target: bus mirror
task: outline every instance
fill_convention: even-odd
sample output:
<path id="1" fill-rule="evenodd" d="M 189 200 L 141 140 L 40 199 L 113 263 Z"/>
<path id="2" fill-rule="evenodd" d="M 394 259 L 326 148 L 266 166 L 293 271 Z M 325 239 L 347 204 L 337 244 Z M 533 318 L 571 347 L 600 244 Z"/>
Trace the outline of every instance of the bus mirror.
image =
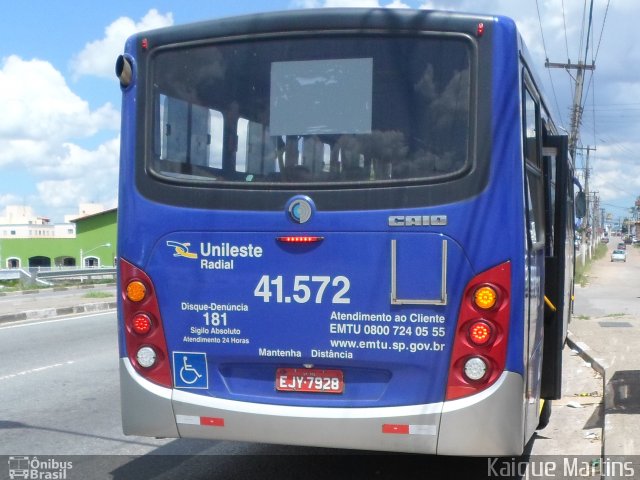
<path id="1" fill-rule="evenodd" d="M 584 218 L 586 214 L 586 197 L 584 192 L 580 191 L 576 196 L 575 201 L 575 209 L 577 218 Z"/>
<path id="2" fill-rule="evenodd" d="M 117 59 L 115 68 L 115 72 L 120 82 L 120 84 L 124 89 L 130 85 L 132 78 L 132 72 L 131 63 L 123 55 L 119 55 Z"/>

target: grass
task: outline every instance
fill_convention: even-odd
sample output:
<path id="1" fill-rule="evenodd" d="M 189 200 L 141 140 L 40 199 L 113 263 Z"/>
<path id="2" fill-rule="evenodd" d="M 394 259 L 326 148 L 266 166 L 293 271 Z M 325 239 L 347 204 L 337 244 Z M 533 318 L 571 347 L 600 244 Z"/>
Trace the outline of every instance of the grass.
<path id="1" fill-rule="evenodd" d="M 97 298 L 95 299 L 102 298 L 108 298 L 116 296 L 113 293 L 97 291 L 93 291 L 95 292 L 89 292 L 83 295 L 83 298 Z"/>
<path id="2" fill-rule="evenodd" d="M 92 279 L 83 281 L 83 282 L 70 280 L 57 282 L 51 285 L 44 285 L 37 283 L 26 283 L 19 280 L 6 280 L 0 281 L 0 293 L 6 293 L 20 291 L 28 291 L 45 289 L 55 287 L 72 287 L 82 285 L 108 285 L 114 283 L 114 279 L 110 278 L 106 279 Z"/>
<path id="3" fill-rule="evenodd" d="M 591 259 L 587 259 L 583 266 L 581 261 L 576 261 L 575 275 L 574 273 L 575 282 L 584 287 L 588 282 L 588 274 L 590 270 L 591 264 L 595 261 L 601 259 L 605 257 L 608 251 L 607 245 L 605 244 L 599 243 L 596 247 Z"/>
<path id="4" fill-rule="evenodd" d="M 6 281 L 0 281 L 0 287 L 1 285 L 0 291 L 5 293 L 10 292 L 29 290 L 38 290 L 47 287 L 42 285 L 32 284 L 26 284 L 18 280 L 10 280 Z"/>

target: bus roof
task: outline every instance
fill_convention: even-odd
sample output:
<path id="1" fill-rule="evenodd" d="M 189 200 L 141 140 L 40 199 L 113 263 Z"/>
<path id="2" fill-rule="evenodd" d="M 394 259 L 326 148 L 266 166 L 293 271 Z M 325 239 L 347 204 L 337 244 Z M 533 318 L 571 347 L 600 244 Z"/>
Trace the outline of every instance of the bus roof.
<path id="1" fill-rule="evenodd" d="M 199 39 L 215 30 L 216 36 L 232 36 L 250 33 L 273 33 L 296 30 L 301 31 L 337 29 L 383 29 L 391 31 L 414 31 L 424 29 L 439 31 L 465 31 L 475 36 L 478 23 L 498 22 L 503 23 L 514 22 L 507 17 L 501 17 L 484 14 L 472 14 L 448 11 L 380 8 L 321 8 L 269 12 L 222 18 L 187 24 L 168 27 L 139 33 L 131 37 L 132 39 L 152 36 L 162 43 L 169 40 L 178 42 Z"/>

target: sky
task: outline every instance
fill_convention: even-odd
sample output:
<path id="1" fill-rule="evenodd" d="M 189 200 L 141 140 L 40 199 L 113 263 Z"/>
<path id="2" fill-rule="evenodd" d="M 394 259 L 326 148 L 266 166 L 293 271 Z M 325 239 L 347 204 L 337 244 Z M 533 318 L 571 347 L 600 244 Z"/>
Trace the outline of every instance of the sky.
<path id="1" fill-rule="evenodd" d="M 102 203 L 108 208 L 117 206 L 117 186 L 121 92 L 113 71 L 116 57 L 122 52 L 126 38 L 135 32 L 172 25 L 264 11 L 348 6 L 440 9 L 511 16 L 516 21 L 533 59 L 534 67 L 543 83 L 553 113 L 563 128 L 569 129 L 575 71 L 544 68 L 545 61 L 567 63 L 585 59 L 586 33 L 584 18 L 588 15 L 590 0 L 272 0 L 186 0 L 179 2 L 164 0 L 114 0 L 98 3 L 67 0 L 0 0 L 2 11 L 0 18 L 0 218 L 6 205 L 28 205 L 38 214 L 60 224 L 66 214 L 77 213 L 79 203 Z M 600 197 L 601 205 L 616 220 L 627 215 L 640 193 L 640 45 L 635 19 L 640 18 L 640 2 L 636 0 L 593 0 L 592 27 L 586 63 L 595 62 L 595 71 L 586 73 L 580 143 L 576 162 L 583 176 L 589 146 L 590 189 Z"/>

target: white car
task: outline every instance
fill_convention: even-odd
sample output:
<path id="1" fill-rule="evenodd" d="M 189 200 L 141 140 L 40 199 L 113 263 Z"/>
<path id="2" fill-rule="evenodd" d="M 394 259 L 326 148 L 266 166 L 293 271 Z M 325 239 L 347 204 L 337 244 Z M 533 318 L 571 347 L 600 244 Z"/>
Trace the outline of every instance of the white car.
<path id="1" fill-rule="evenodd" d="M 617 261 L 621 261 L 626 262 L 626 250 L 619 249 L 615 249 L 611 254 L 611 262 Z"/>

